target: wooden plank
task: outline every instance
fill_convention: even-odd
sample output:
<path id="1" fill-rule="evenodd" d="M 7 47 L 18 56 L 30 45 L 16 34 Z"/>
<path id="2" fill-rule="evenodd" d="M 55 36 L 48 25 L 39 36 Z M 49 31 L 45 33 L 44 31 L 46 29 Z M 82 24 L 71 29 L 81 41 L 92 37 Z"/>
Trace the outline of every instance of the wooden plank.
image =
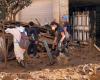
<path id="1" fill-rule="evenodd" d="M 53 59 L 50 49 L 46 40 L 44 40 L 43 43 L 46 49 L 47 53 L 48 56 L 51 64 L 53 63 Z"/>

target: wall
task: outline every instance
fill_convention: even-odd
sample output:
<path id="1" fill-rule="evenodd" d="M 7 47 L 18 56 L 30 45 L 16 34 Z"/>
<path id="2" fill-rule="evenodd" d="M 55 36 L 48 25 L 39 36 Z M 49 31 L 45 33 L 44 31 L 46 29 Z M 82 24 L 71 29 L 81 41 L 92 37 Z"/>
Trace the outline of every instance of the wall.
<path id="1" fill-rule="evenodd" d="M 69 16 L 69 0 L 53 0 L 53 15 L 54 19 L 58 22 L 62 21 L 62 16 L 66 15 Z"/>
<path id="2" fill-rule="evenodd" d="M 50 23 L 53 19 L 53 11 L 52 0 L 34 0 L 32 4 L 28 7 L 27 7 L 20 12 L 19 16 L 19 20 L 23 22 L 27 22 L 32 21 L 36 22 L 35 18 L 37 18 L 40 22 L 42 25 L 48 23 Z"/>
<path id="3" fill-rule="evenodd" d="M 27 22 L 32 21 L 36 22 L 35 19 L 35 18 L 39 18 L 38 19 L 42 25 L 49 23 L 54 20 L 57 20 L 55 21 L 60 22 L 63 15 L 69 15 L 69 11 L 68 8 L 69 10 L 68 3 L 69 5 L 69 0 L 33 0 L 33 3 L 28 7 L 27 7 L 21 11 L 18 15 L 17 20 L 19 20 L 23 22 Z"/>

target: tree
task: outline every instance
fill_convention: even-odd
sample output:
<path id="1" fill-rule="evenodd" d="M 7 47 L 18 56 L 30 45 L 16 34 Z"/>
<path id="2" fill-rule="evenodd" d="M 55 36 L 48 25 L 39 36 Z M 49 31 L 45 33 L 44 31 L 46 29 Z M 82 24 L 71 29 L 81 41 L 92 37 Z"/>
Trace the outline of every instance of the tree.
<path id="1" fill-rule="evenodd" d="M 32 2 L 32 0 L 0 0 L 0 5 L 3 9 L 4 8 L 6 15 L 6 19 L 11 21 L 15 21 L 16 15 L 18 12 L 26 7 L 28 7 Z"/>

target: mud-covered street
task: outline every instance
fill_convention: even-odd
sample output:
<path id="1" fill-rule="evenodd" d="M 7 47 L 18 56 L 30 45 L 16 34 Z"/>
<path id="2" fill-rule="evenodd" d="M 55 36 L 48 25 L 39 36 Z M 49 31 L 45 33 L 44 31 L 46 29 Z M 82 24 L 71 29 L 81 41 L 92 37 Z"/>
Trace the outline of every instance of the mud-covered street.
<path id="1" fill-rule="evenodd" d="M 38 53 L 38 56 L 32 59 L 27 63 L 27 67 L 25 68 L 21 68 L 16 62 L 16 61 L 12 60 L 14 61 L 8 61 L 7 64 L 7 68 L 4 68 L 4 64 L 0 64 L 0 79 L 3 80 L 56 80 L 60 79 L 65 80 L 99 80 L 100 78 L 100 52 L 97 51 L 95 47 L 90 47 L 87 45 L 82 45 L 81 48 L 78 48 L 74 46 L 70 46 L 69 51 L 70 55 L 66 60 L 66 64 L 65 64 L 62 62 L 61 61 L 63 61 L 63 57 L 62 59 L 60 62 L 59 59 L 55 60 L 55 63 L 52 65 L 49 64 L 49 60 L 47 54 L 48 53 Z"/>

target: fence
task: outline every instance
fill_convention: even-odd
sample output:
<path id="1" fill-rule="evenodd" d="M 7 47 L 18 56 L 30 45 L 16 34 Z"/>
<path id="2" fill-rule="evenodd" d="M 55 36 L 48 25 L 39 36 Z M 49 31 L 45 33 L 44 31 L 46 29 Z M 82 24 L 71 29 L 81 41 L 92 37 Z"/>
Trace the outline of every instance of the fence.
<path id="1" fill-rule="evenodd" d="M 73 39 L 76 40 L 85 42 L 89 41 L 89 31 L 90 27 L 89 22 L 89 11 L 84 11 L 82 12 L 73 12 L 73 31 L 74 35 L 73 33 Z"/>

